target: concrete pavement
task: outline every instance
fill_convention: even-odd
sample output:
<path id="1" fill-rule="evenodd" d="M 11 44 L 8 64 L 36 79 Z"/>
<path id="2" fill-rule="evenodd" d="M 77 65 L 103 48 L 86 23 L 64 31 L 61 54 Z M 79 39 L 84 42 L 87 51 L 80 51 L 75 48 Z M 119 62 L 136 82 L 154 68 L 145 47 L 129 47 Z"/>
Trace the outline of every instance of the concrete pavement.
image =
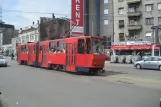
<path id="1" fill-rule="evenodd" d="M 64 72 L 61 72 L 43 69 L 26 66 L 16 64 L 14 61 L 9 62 L 10 66 L 6 68 L 0 68 L 0 90 L 3 94 L 3 98 L 7 103 L 8 107 L 159 107 L 159 100 L 161 96 L 161 90 L 157 88 L 153 88 L 141 86 L 133 84 L 115 82 L 108 80 L 102 78 L 108 78 L 113 75 L 97 76 L 86 76 L 76 75 Z"/>

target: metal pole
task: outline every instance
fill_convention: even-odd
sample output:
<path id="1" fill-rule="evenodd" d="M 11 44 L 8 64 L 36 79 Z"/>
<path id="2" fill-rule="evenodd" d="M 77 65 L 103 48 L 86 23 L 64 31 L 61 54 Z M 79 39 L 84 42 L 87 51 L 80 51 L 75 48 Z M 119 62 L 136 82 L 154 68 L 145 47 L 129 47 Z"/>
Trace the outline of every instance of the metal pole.
<path id="1" fill-rule="evenodd" d="M 94 36 L 94 30 L 93 27 L 94 29 L 93 22 L 93 17 L 92 19 L 92 36 Z"/>
<path id="2" fill-rule="evenodd" d="M 152 56 L 154 56 L 154 49 L 155 45 L 153 43 L 152 45 Z"/>

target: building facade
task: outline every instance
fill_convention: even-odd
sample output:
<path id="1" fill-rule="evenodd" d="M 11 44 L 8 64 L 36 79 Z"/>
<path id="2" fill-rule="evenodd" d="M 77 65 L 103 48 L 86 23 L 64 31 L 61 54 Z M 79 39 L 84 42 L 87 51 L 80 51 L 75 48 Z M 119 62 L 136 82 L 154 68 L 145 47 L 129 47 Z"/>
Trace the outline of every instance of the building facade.
<path id="1" fill-rule="evenodd" d="M 30 28 L 23 30 L 21 29 L 18 36 L 19 40 L 18 39 L 19 43 L 23 43 L 21 44 L 31 42 L 35 42 L 39 41 L 39 33 L 38 28 L 36 28 L 30 27 Z"/>
<path id="2" fill-rule="evenodd" d="M 159 0 L 113 0 L 113 4 L 114 10 L 113 14 L 114 16 L 114 41 L 118 42 L 119 41 L 153 41 L 154 39 L 154 34 L 152 29 L 150 28 L 153 26 L 161 24 L 161 1 Z"/>
<path id="3" fill-rule="evenodd" d="M 105 45 L 106 43 L 105 47 L 106 49 L 110 48 L 110 43 L 114 40 L 113 37 L 113 33 L 114 35 L 113 30 L 114 26 L 113 21 L 113 0 L 84 0 L 84 34 L 86 35 L 97 36 L 101 36 L 105 37 Z"/>
<path id="4" fill-rule="evenodd" d="M 12 37 L 12 51 L 15 55 L 16 53 L 16 44 L 19 42 L 18 39 L 19 41 L 18 37 L 14 37 L 13 39 Z"/>
<path id="5" fill-rule="evenodd" d="M 25 29 L 20 28 L 18 36 L 18 43 L 23 43 L 21 44 L 31 42 L 35 42 L 39 41 L 39 20 L 35 25 L 34 21 L 33 24 L 30 26 L 25 27 Z"/>

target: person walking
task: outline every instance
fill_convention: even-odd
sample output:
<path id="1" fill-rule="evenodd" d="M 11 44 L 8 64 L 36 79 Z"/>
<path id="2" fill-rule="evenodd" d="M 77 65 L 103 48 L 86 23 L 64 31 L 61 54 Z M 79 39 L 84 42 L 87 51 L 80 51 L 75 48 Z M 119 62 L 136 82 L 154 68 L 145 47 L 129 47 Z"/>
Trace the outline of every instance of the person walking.
<path id="1" fill-rule="evenodd" d="M 14 53 L 12 53 L 11 56 L 11 60 L 14 60 Z"/>

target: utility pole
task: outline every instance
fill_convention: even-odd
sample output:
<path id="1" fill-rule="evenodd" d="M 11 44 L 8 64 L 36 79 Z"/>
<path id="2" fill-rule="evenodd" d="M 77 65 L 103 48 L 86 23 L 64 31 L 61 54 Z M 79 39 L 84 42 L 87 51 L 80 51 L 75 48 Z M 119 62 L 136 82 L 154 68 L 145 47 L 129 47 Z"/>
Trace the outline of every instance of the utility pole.
<path id="1" fill-rule="evenodd" d="M 0 2 L 0 23 L 2 23 L 2 4 Z"/>

